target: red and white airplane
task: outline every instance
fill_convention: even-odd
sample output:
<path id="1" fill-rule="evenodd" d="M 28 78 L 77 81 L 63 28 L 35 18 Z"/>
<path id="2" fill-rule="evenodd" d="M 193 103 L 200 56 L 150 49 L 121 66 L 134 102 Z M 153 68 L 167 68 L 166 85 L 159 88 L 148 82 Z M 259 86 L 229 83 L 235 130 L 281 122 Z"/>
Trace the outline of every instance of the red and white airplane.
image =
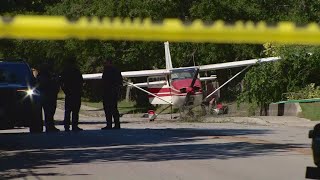
<path id="1" fill-rule="evenodd" d="M 127 85 L 132 86 L 148 94 L 150 103 L 153 104 L 165 104 L 172 105 L 179 108 L 188 107 L 192 107 L 200 105 L 205 100 L 209 98 L 217 91 L 233 79 L 252 65 L 258 63 L 271 62 L 280 60 L 280 57 L 272 57 L 239 61 L 215 64 L 204 65 L 200 66 L 188 67 L 173 68 L 171 58 L 169 47 L 169 42 L 164 42 L 165 48 L 166 69 L 149 70 L 131 71 L 122 72 L 122 76 L 125 78 L 148 77 L 147 82 L 134 84 L 127 81 Z M 239 67 L 243 66 L 248 66 L 241 71 L 206 97 L 203 97 L 203 91 L 201 85 L 201 81 L 213 80 L 217 78 L 216 76 L 204 77 L 199 77 L 199 72 Z M 83 79 L 102 79 L 102 73 L 97 73 L 95 74 L 84 74 Z M 148 89 L 143 89 L 144 86 Z"/>

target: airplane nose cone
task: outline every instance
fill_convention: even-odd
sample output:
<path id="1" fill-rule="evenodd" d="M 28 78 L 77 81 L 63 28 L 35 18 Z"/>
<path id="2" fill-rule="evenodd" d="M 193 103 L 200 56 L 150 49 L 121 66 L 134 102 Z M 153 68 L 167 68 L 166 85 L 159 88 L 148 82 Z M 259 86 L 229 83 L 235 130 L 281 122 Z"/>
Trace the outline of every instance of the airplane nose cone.
<path id="1" fill-rule="evenodd" d="M 187 93 L 194 93 L 194 89 L 191 87 L 187 87 L 186 90 Z"/>

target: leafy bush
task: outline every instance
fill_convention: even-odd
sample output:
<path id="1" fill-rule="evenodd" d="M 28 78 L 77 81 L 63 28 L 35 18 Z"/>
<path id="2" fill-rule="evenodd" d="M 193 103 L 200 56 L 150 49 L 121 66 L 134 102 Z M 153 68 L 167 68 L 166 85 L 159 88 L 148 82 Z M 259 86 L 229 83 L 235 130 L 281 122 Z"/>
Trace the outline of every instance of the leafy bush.
<path id="1" fill-rule="evenodd" d="M 292 92 L 286 93 L 284 94 L 287 99 L 289 100 L 306 99 L 316 98 L 320 98 L 320 87 L 315 85 L 314 83 L 311 83 L 304 88 L 296 92 Z"/>

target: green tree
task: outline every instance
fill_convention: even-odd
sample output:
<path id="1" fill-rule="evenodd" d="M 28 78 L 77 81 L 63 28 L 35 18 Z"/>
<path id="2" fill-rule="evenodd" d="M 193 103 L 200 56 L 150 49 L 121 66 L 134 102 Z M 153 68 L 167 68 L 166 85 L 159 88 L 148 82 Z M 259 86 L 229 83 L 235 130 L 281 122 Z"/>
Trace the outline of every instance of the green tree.
<path id="1" fill-rule="evenodd" d="M 164 0 L 135 0 L 131 1 L 121 0 L 117 1 L 109 0 L 70 0 L 66 1 L 56 0 L 35 0 L 31 1 L 5 0 L 0 7 L 0 14 L 10 15 L 21 14 L 37 14 L 62 15 L 72 19 L 76 19 L 82 16 L 146 18 L 149 17 L 160 23 L 164 18 L 178 18 L 187 22 L 197 19 L 202 19 L 208 23 L 220 19 L 232 23 L 240 19 L 245 20 L 257 21 L 264 20 L 273 23 L 284 20 L 294 21 L 300 24 L 312 21 L 319 22 L 319 12 L 320 2 L 313 0 L 308 1 L 280 0 L 261 1 L 245 0 L 227 0 L 223 1 L 213 0 L 186 0 L 182 1 Z M 163 42 L 102 41 L 96 40 L 84 41 L 78 40 L 56 41 L 33 41 L 11 40 L 0 40 L 0 54 L 5 57 L 25 57 L 33 67 L 44 61 L 54 61 L 57 69 L 61 69 L 64 59 L 72 54 L 76 54 L 83 73 L 92 73 L 101 72 L 103 65 L 103 59 L 112 58 L 123 71 L 161 68 L 165 67 Z M 171 53 L 174 67 L 208 64 L 233 61 L 260 57 L 264 55 L 262 45 L 253 45 L 194 43 L 171 43 Z M 295 69 L 289 70 L 290 78 L 286 79 L 286 91 L 294 91 L 312 81 L 316 81 L 316 71 L 308 72 L 314 75 L 294 77 L 295 71 L 304 65 L 302 60 L 295 67 L 287 66 L 294 61 L 294 54 L 302 47 L 286 47 L 276 52 L 280 55 L 289 56 L 287 64 L 279 64 L 279 72 L 288 67 Z M 234 100 L 237 94 L 234 88 L 244 76 L 241 76 L 222 90 L 222 96 L 227 100 Z M 231 69 L 212 72 L 218 75 L 218 79 L 221 84 L 241 69 Z M 311 62 L 313 69 L 318 66 L 316 59 Z M 261 68 L 259 71 L 267 71 L 269 67 Z M 316 57 L 316 50 L 311 58 Z M 307 68 L 300 72 L 306 72 Z M 288 74 L 283 74 L 280 78 Z"/>
<path id="2" fill-rule="evenodd" d="M 239 102 L 249 102 L 253 108 L 260 107 L 260 115 L 267 115 L 268 107 L 270 103 L 282 100 L 286 100 L 284 94 L 288 92 L 294 92 L 299 90 L 311 83 L 319 84 L 319 78 L 316 74 L 320 69 L 319 62 L 320 64 L 319 55 L 319 48 L 310 46 L 268 46 L 265 52 L 268 55 L 273 55 L 282 56 L 280 61 L 271 63 L 258 65 L 252 68 L 246 75 L 244 79 L 245 84 L 245 88 L 239 98 Z"/>

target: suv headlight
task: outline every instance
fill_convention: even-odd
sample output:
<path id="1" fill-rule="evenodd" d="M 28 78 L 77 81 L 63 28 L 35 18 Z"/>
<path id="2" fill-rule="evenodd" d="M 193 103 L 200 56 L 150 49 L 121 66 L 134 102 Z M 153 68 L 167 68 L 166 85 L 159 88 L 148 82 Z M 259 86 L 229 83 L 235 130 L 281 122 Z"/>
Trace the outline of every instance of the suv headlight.
<path id="1" fill-rule="evenodd" d="M 27 96 L 40 95 L 39 91 L 35 89 L 18 89 L 17 92 L 25 92 Z"/>

